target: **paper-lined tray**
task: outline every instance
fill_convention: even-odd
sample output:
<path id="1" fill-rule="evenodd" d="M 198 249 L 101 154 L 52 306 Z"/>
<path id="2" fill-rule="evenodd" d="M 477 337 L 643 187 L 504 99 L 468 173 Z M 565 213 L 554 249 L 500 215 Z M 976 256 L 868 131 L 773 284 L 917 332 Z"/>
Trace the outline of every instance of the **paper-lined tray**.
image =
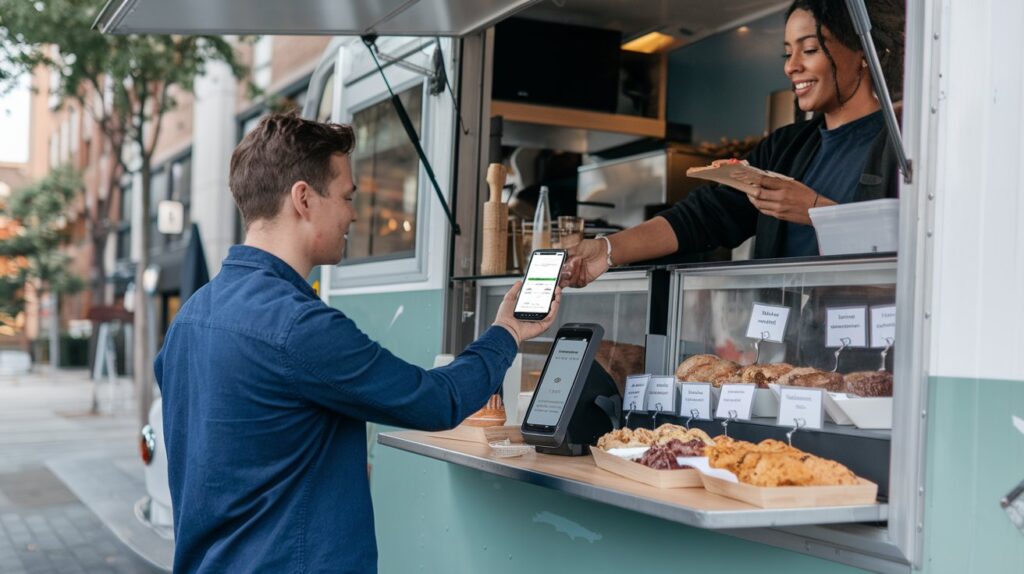
<path id="1" fill-rule="evenodd" d="M 850 422 L 859 429 L 893 429 L 893 397 L 872 397 L 830 396 L 826 394 L 825 399 L 826 410 L 829 401 L 833 402 L 847 417 Z"/>
<path id="2" fill-rule="evenodd" d="M 590 450 L 596 465 L 606 471 L 658 488 L 681 488 L 702 487 L 702 482 L 700 472 L 694 469 L 655 470 L 623 456 L 618 456 L 593 446 Z M 635 451 L 620 453 L 639 456 L 647 449 L 615 449 L 623 451 Z"/>
<path id="3" fill-rule="evenodd" d="M 520 426 L 475 427 L 466 425 L 460 425 L 453 429 L 431 433 L 435 436 L 450 439 L 483 444 L 489 444 L 493 442 L 500 442 L 508 439 L 510 443 L 522 443 L 523 439 Z"/>
<path id="4" fill-rule="evenodd" d="M 797 508 L 839 506 L 850 506 L 872 504 L 876 503 L 878 486 L 874 483 L 861 478 L 857 485 L 831 486 L 800 486 L 760 487 L 738 482 L 733 482 L 717 477 L 701 474 L 704 488 L 709 492 L 743 501 L 761 508 Z"/>

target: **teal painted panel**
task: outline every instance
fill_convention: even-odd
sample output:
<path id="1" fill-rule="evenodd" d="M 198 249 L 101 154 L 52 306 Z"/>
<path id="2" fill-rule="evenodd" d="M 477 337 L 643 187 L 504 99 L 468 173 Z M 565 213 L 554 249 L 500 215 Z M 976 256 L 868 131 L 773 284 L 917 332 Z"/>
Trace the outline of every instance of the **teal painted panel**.
<path id="1" fill-rule="evenodd" d="M 443 292 L 438 290 L 359 295 L 335 296 L 330 297 L 330 305 L 343 311 L 363 332 L 402 359 L 425 368 L 431 367 L 435 356 L 441 351 L 443 316 Z"/>
<path id="2" fill-rule="evenodd" d="M 692 528 L 539 487 L 499 477 L 378 445 L 374 468 L 374 499 L 382 574 L 422 572 L 510 574 L 551 572 L 601 574 L 643 571 L 658 572 L 784 572 L 788 574 L 857 573 L 861 570 L 705 530 Z"/>
<path id="3" fill-rule="evenodd" d="M 930 381 L 930 412 L 928 433 L 924 571 L 930 574 L 999 573 L 1024 573 L 1024 537 L 1011 523 L 998 504 L 999 499 L 1024 477 L 1024 437 L 1011 427 L 1011 415 L 1024 416 L 1024 382 L 934 377 Z"/>

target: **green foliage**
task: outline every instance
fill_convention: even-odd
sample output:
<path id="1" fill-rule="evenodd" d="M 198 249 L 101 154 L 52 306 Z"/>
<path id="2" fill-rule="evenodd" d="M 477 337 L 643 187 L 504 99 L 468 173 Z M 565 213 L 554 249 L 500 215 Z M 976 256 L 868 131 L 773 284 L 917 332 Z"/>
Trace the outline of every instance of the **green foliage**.
<path id="1" fill-rule="evenodd" d="M 0 0 L 0 60 L 7 60 L 7 66 L 0 65 L 0 83 L 11 79 L 16 72 L 30 70 L 41 64 L 58 71 L 60 79 L 59 89 L 62 97 L 75 99 L 82 96 L 84 88 L 89 87 L 101 94 L 107 88 L 116 107 L 131 114 L 124 128 L 136 131 L 130 138 L 141 142 L 143 124 L 174 106 L 173 98 L 160 96 L 172 85 L 191 92 L 196 77 L 204 72 L 209 62 L 221 60 L 230 66 L 237 77 L 241 77 L 246 70 L 237 60 L 231 44 L 217 36 L 130 35 L 122 36 L 104 35 L 91 27 L 106 0 Z"/>
<path id="2" fill-rule="evenodd" d="M 19 292 L 26 282 L 39 282 L 47 289 L 62 293 L 78 292 L 83 286 L 83 280 L 68 270 L 69 257 L 59 250 L 66 237 L 66 214 L 70 203 L 82 187 L 81 176 L 69 168 L 64 167 L 52 171 L 42 180 L 14 192 L 8 199 L 0 215 L 17 223 L 20 230 L 9 238 L 0 239 L 0 256 L 9 260 L 23 259 L 25 263 L 16 274 L 0 277 L 0 314 L 15 316 L 22 310 L 24 304 Z"/>

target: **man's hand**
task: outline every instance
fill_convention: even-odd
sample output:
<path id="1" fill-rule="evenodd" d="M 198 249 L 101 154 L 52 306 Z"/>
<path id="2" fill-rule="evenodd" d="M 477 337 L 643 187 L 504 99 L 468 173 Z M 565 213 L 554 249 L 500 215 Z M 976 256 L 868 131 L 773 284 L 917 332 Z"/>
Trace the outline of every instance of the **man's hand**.
<path id="1" fill-rule="evenodd" d="M 607 245 L 603 239 L 587 239 L 568 249 L 569 259 L 567 264 L 570 270 L 567 286 L 580 288 L 584 287 L 608 270 L 607 257 Z"/>
<path id="2" fill-rule="evenodd" d="M 497 316 L 493 324 L 501 326 L 510 332 L 516 340 L 517 345 L 526 340 L 536 337 L 550 328 L 557 316 L 561 295 L 561 286 L 556 286 L 554 299 L 551 305 L 549 313 L 542 321 L 523 321 L 516 319 L 513 314 L 516 301 L 522 286 L 522 281 L 517 281 L 505 295 L 498 311 Z"/>
<path id="3" fill-rule="evenodd" d="M 820 207 L 828 205 L 835 205 L 835 202 L 821 195 L 801 182 L 794 180 L 786 180 L 770 177 L 762 177 L 757 192 L 748 194 L 748 199 L 760 212 L 784 221 L 807 225 L 812 223 L 807 211 L 812 207 Z"/>

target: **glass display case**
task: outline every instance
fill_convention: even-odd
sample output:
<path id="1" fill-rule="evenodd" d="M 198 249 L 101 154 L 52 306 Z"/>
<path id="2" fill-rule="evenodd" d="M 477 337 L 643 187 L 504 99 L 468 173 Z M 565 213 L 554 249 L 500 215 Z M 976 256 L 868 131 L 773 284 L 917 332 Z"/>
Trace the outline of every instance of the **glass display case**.
<path id="1" fill-rule="evenodd" d="M 828 407 L 821 430 L 802 430 L 794 436 L 794 445 L 844 464 L 879 485 L 883 498 L 888 492 L 893 399 L 893 390 L 899 393 L 899 380 L 892 384 L 896 288 L 896 259 L 892 257 L 871 257 L 860 259 L 818 258 L 780 262 L 737 262 L 672 268 L 669 287 L 668 350 L 662 371 L 693 382 L 710 382 L 718 393 L 723 384 L 741 382 L 757 384 L 751 420 L 729 423 L 730 435 L 748 440 L 783 439 L 794 424 L 778 425 L 778 388 L 775 384 L 821 388 L 829 392 L 822 398 Z M 702 355 L 713 355 L 722 361 L 724 373 L 688 379 L 686 360 Z M 781 374 L 760 379 L 742 377 L 743 366 L 779 364 L 780 371 L 795 373 L 788 378 Z M 854 423 L 844 415 L 844 409 L 864 409 L 872 422 Z M 852 375 L 887 381 L 869 388 L 851 383 Z M 699 424 L 716 435 L 723 432 L 719 422 L 705 421 Z M 777 323 L 768 328 L 758 324 L 764 313 Z"/>
<path id="2" fill-rule="evenodd" d="M 585 289 L 564 289 L 558 319 L 548 331 L 522 345 L 521 392 L 532 392 L 536 385 L 557 329 L 565 323 L 598 323 L 604 327 L 605 335 L 596 358 L 612 376 L 621 391 L 626 375 L 645 371 L 645 341 L 650 322 L 650 297 L 651 271 L 643 269 L 608 272 Z M 493 323 L 502 300 L 509 288 L 519 276 L 477 279 L 476 333 L 477 337 Z"/>

